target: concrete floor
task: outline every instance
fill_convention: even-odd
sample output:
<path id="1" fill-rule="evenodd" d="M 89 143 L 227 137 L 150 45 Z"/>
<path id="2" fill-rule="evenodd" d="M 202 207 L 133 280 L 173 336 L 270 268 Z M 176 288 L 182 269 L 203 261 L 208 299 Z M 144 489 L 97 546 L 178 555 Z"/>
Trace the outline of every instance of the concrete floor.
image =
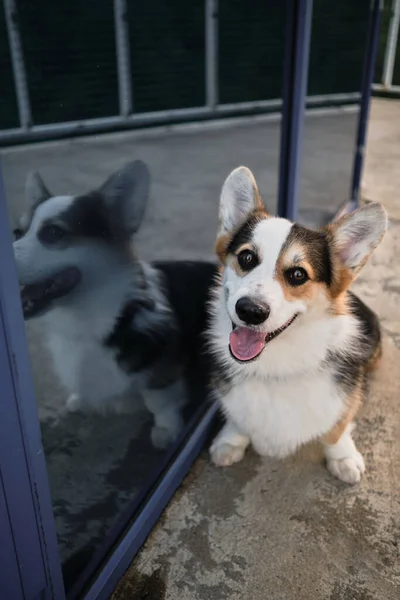
<path id="1" fill-rule="evenodd" d="M 400 597 L 400 404 L 398 400 L 400 385 L 400 322 L 399 313 L 400 291 L 400 167 L 400 102 L 377 100 L 373 103 L 363 192 L 367 199 L 385 202 L 391 218 L 389 233 L 353 288 L 380 314 L 385 335 L 383 363 L 373 379 L 371 394 L 361 412 L 355 438 L 366 459 L 367 471 L 361 483 L 354 487 L 347 487 L 328 475 L 318 449 L 308 448 L 295 457 L 281 462 L 260 458 L 250 452 L 239 465 L 223 470 L 211 466 L 206 450 L 198 460 L 138 556 L 114 593 L 113 600 L 175 600 L 179 598 L 186 600 L 396 600 Z M 326 193 L 321 185 L 321 198 Z"/>

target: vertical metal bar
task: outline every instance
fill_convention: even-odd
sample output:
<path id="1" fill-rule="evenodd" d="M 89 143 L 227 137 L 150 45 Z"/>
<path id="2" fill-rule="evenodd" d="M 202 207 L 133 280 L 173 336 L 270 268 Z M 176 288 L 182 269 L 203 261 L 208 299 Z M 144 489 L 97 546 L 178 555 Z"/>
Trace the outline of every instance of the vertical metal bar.
<path id="1" fill-rule="evenodd" d="M 364 159 L 371 94 L 377 50 L 378 45 L 380 24 L 383 5 L 383 0 L 373 0 L 370 15 L 368 27 L 367 41 L 365 51 L 362 79 L 360 109 L 358 119 L 356 146 L 354 156 L 350 196 L 350 204 L 346 210 L 353 210 L 358 206 L 361 181 Z"/>
<path id="2" fill-rule="evenodd" d="M 127 5 L 126 0 L 114 0 L 115 35 L 116 41 L 117 68 L 118 74 L 119 97 L 120 115 L 126 117 L 133 113 L 132 78 L 130 55 L 129 33 L 128 24 Z"/>
<path id="3" fill-rule="evenodd" d="M 18 21 L 18 14 L 15 0 L 4 0 L 4 6 L 12 65 L 20 123 L 22 129 L 27 130 L 32 124 L 32 119 L 28 87 L 24 59 Z"/>
<path id="4" fill-rule="evenodd" d="M 283 98 L 281 133 L 278 203 L 278 215 L 293 220 L 297 219 L 298 211 L 299 185 L 304 117 L 307 86 L 312 17 L 313 0 L 287 0 L 286 7 L 287 21 L 285 43 Z"/>
<path id="5" fill-rule="evenodd" d="M 206 63 L 206 105 L 213 110 L 217 107 L 219 101 L 218 78 L 218 0 L 205 0 L 205 41 Z"/>
<path id="6" fill-rule="evenodd" d="M 13 253 L 11 234 L 0 166 L 0 254 L 2 258 L 0 273 L 0 370 L 1 392 L 0 415 L 0 467 L 2 483 L 20 576 L 25 598 L 43 598 L 55 600 L 64 600 L 65 596 L 52 507 L 34 392 L 19 290 Z M 2 600 L 20 597 L 12 595 L 0 595 Z"/>
<path id="7" fill-rule="evenodd" d="M 390 89 L 392 83 L 398 36 L 400 20 L 400 0 L 393 0 L 392 7 L 392 12 L 388 32 L 385 52 L 382 81 L 383 85 Z"/>

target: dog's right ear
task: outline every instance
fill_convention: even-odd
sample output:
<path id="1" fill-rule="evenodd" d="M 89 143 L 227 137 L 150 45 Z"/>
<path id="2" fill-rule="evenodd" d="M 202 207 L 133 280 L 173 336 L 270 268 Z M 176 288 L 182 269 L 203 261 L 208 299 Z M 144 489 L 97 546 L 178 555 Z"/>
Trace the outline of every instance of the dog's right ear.
<path id="1" fill-rule="evenodd" d="M 245 222 L 249 215 L 255 211 L 264 209 L 260 194 L 253 174 L 248 168 L 241 166 L 232 171 L 225 181 L 223 185 L 220 198 L 219 217 L 219 228 L 217 236 L 217 254 L 222 258 L 227 241 L 232 233 Z"/>
<path id="2" fill-rule="evenodd" d="M 149 195 L 150 185 L 150 173 L 148 168 L 144 162 L 137 160 L 128 164 L 120 170 L 110 176 L 108 180 L 101 186 L 100 191 L 102 195 L 107 209 L 116 232 L 120 236 L 130 236 L 138 230 L 144 216 Z"/>
<path id="3" fill-rule="evenodd" d="M 255 179 L 252 173 L 248 168 L 241 166 L 231 172 L 225 181 L 222 188 L 220 200 L 219 217 L 219 235 L 225 235 L 232 232 L 240 226 L 253 211 L 263 209 L 263 205 Z"/>
<path id="4" fill-rule="evenodd" d="M 31 171 L 28 175 L 25 186 L 25 193 L 26 205 L 29 210 L 33 209 L 38 205 L 51 197 L 51 193 L 46 186 L 38 172 Z"/>
<path id="5" fill-rule="evenodd" d="M 38 172 L 32 171 L 28 173 L 25 185 L 25 210 L 19 220 L 19 226 L 14 231 L 14 237 L 17 239 L 22 236 L 24 231 L 28 230 L 35 208 L 41 203 L 49 199 L 52 195 L 44 183 Z"/>

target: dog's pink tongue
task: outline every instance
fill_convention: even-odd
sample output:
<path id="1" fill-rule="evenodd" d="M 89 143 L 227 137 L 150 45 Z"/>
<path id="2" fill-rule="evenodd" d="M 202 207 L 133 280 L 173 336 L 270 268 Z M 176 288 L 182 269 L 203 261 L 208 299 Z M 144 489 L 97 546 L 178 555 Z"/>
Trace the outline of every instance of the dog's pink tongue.
<path id="1" fill-rule="evenodd" d="M 237 327 L 230 334 L 230 349 L 235 358 L 242 361 L 247 361 L 252 359 L 259 355 L 263 349 L 265 344 L 265 333 L 260 333 L 252 330 L 246 327 Z"/>

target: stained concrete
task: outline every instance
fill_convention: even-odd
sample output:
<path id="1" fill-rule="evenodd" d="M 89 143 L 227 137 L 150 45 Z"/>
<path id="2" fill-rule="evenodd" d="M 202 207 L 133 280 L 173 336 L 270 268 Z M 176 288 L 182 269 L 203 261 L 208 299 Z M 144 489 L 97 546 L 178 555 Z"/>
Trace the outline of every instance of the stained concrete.
<path id="1" fill-rule="evenodd" d="M 360 485 L 349 487 L 330 476 L 324 467 L 320 450 L 311 447 L 283 462 L 260 458 L 250 451 L 242 463 L 224 470 L 211 466 L 206 451 L 198 460 L 114 594 L 112 600 L 248 600 L 397 600 L 400 596 L 400 320 L 399 315 L 400 289 L 400 102 L 377 100 L 373 103 L 363 192 L 366 199 L 384 202 L 392 219 L 385 239 L 353 288 L 379 313 L 385 334 L 383 362 L 372 381 L 371 392 L 359 416 L 355 439 L 366 460 L 367 471 Z"/>

